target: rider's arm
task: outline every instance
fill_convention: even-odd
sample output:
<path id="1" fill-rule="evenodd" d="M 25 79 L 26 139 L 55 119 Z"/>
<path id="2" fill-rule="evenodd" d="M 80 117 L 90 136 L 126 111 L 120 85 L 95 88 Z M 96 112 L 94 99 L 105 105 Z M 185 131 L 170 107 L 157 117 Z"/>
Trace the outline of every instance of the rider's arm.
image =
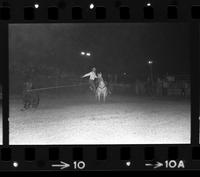
<path id="1" fill-rule="evenodd" d="M 92 72 L 88 73 L 82 76 L 82 78 L 87 77 L 91 75 L 91 73 Z"/>

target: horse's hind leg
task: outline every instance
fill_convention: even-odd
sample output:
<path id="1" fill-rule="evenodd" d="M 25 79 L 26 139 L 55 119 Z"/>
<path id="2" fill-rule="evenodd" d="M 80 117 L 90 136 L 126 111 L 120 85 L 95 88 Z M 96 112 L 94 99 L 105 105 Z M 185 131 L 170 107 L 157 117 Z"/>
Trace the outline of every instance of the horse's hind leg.
<path id="1" fill-rule="evenodd" d="M 105 93 L 104 91 L 103 98 L 104 102 L 106 102 L 106 100 L 108 93 L 108 89 L 106 87 Z"/>

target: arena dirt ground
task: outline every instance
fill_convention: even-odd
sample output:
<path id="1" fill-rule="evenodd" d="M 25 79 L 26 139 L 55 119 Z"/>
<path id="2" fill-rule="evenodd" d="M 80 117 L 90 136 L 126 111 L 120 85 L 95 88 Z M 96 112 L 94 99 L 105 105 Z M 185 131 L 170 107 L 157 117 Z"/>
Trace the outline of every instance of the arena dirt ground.
<path id="1" fill-rule="evenodd" d="M 114 94 L 109 97 L 106 103 L 98 103 L 92 95 L 80 93 L 75 95 L 71 94 L 67 95 L 58 93 L 53 95 L 40 95 L 41 99 L 40 106 L 36 109 L 32 109 L 25 111 L 20 111 L 22 104 L 20 99 L 14 98 L 10 98 L 10 115 L 9 119 L 10 125 L 10 144 L 14 145 L 25 144 L 50 145 L 57 144 L 180 144 L 190 144 L 190 104 L 189 99 L 181 98 L 167 98 L 145 97 L 139 97 L 128 95 L 120 95 Z"/>

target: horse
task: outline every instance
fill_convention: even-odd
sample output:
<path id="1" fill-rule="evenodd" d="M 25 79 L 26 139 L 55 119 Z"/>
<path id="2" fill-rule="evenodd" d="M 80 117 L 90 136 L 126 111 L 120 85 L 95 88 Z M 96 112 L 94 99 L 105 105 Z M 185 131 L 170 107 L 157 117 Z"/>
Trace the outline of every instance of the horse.
<path id="1" fill-rule="evenodd" d="M 95 95 L 98 101 L 100 102 L 101 101 L 101 97 L 103 97 L 103 101 L 105 102 L 108 94 L 108 89 L 106 85 L 105 81 L 104 81 L 101 73 L 98 73 L 98 82 L 96 83 L 98 83 L 96 91 L 96 95 Z"/>

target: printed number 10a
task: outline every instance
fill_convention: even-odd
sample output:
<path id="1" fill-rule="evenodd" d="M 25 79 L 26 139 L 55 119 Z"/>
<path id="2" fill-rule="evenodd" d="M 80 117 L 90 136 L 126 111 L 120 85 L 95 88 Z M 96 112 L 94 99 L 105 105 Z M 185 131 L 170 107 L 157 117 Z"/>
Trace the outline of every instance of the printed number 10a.
<path id="1" fill-rule="evenodd" d="M 185 165 L 183 160 L 178 161 L 172 160 L 166 160 L 165 163 L 166 168 L 185 168 Z"/>

